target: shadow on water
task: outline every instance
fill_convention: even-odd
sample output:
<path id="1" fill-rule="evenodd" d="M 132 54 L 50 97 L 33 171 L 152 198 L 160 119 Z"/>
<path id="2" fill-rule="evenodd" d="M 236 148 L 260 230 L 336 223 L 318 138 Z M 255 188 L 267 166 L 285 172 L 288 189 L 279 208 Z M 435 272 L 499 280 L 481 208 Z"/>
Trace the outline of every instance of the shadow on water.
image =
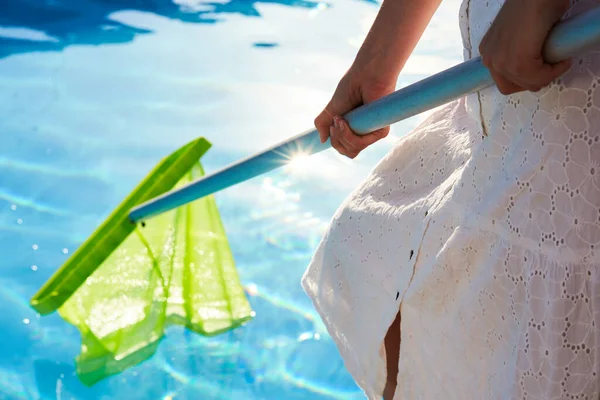
<path id="1" fill-rule="evenodd" d="M 189 23 L 218 23 L 224 14 L 238 14 L 254 17 L 261 17 L 256 5 L 261 4 L 273 4 L 310 9 L 317 7 L 327 0 L 226 0 L 222 2 L 189 0 L 0 0 L 0 58 L 19 53 L 35 51 L 59 51 L 70 45 L 91 45 L 124 43 L 132 41 L 137 35 L 148 34 L 152 31 L 127 25 L 111 19 L 111 15 L 120 11 L 136 11 L 155 14 L 167 18 Z M 375 0 L 365 0 L 371 3 Z"/>

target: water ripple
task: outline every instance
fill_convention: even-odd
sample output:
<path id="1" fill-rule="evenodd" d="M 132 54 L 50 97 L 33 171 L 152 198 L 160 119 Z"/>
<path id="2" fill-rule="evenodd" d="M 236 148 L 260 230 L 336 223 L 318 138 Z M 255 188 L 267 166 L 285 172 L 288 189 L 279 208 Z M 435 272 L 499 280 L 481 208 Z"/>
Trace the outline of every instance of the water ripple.
<path id="1" fill-rule="evenodd" d="M 250 297 L 254 297 L 262 299 L 274 306 L 286 311 L 293 313 L 312 323 L 316 332 L 323 334 L 327 333 L 325 326 L 316 312 L 311 308 L 303 306 L 272 293 L 269 293 L 265 288 L 260 288 L 255 284 L 248 284 L 244 286 L 246 292 Z"/>
<path id="2" fill-rule="evenodd" d="M 0 156 L 0 168 L 6 168 L 12 170 L 17 170 L 36 173 L 46 175 L 71 178 L 75 177 L 78 178 L 87 178 L 91 177 L 100 178 L 95 173 L 95 171 L 78 168 L 58 168 L 51 164 L 43 164 L 17 160 L 13 160 L 5 157 Z"/>
<path id="3" fill-rule="evenodd" d="M 67 217 L 77 215 L 77 214 L 68 209 L 49 205 L 43 202 L 11 193 L 9 193 L 0 188 L 0 199 L 12 205 L 16 205 L 20 207 L 24 207 L 32 209 L 38 212 L 51 214 L 55 216 Z"/>
<path id="4" fill-rule="evenodd" d="M 37 397 L 27 389 L 27 386 L 22 381 L 22 377 L 21 372 L 10 369 L 0 368 L 0 398 L 9 400 L 29 400 Z"/>

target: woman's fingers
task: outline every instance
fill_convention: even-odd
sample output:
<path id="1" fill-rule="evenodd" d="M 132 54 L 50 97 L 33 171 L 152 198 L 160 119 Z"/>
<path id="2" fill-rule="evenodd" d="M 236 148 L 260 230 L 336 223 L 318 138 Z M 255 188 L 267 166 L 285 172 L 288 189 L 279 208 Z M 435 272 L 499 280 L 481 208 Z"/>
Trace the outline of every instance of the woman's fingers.
<path id="1" fill-rule="evenodd" d="M 568 61 L 552 65 L 545 62 L 543 58 L 543 46 L 551 29 L 561 18 L 567 10 L 570 4 L 569 0 L 553 0 L 549 2 L 513 0 L 506 0 L 490 27 L 482 39 L 479 48 L 484 64 L 490 71 L 501 93 L 510 94 L 526 90 L 537 91 L 547 86 L 568 70 L 570 65 Z"/>
<path id="2" fill-rule="evenodd" d="M 330 128 L 330 139 L 333 147 L 341 154 L 346 156 L 350 158 L 354 158 L 357 156 L 361 149 L 356 148 L 348 136 L 349 127 L 343 123 L 340 117 L 335 117 L 333 125 Z"/>
<path id="3" fill-rule="evenodd" d="M 330 135 L 330 128 L 333 123 L 333 116 L 329 112 L 327 107 L 314 119 L 314 124 L 319 133 L 321 143 L 325 143 Z"/>
<path id="4" fill-rule="evenodd" d="M 338 152 L 343 155 L 349 156 L 345 145 L 341 142 L 339 138 L 339 134 L 336 134 L 335 129 L 336 128 L 332 125 L 329 130 L 330 132 L 329 136 L 331 145 Z"/>
<path id="5" fill-rule="evenodd" d="M 350 158 L 355 158 L 362 150 L 383 138 L 386 137 L 389 132 L 389 127 L 383 128 L 374 132 L 364 135 L 357 135 L 351 130 L 348 124 L 343 118 L 337 116 L 333 118 L 335 123 L 331 126 L 330 133 L 332 144 L 340 153 L 349 157 Z"/>
<path id="6" fill-rule="evenodd" d="M 547 75 L 549 82 L 551 82 L 568 72 L 572 65 L 572 61 L 573 60 L 569 59 L 555 64 L 544 64 L 544 69 L 543 73 Z"/>
<path id="7" fill-rule="evenodd" d="M 334 133 L 344 145 L 348 151 L 353 152 L 358 152 L 363 149 L 356 143 L 355 144 L 354 136 L 357 136 L 351 130 L 349 126 L 346 121 L 341 118 L 339 115 L 334 118 Z"/>
<path id="8" fill-rule="evenodd" d="M 545 87 L 568 71 L 571 65 L 571 61 L 567 60 L 556 64 L 546 64 L 541 59 L 531 62 L 526 66 L 520 67 L 516 65 L 507 65 L 500 62 L 488 61 L 484 63 L 488 68 L 501 93 L 506 94 L 510 94 L 525 90 L 536 92 Z"/>
<path id="9" fill-rule="evenodd" d="M 383 129 L 368 135 L 356 135 L 342 116 L 357 107 L 375 100 L 393 92 L 396 82 L 391 80 L 388 85 L 384 86 L 367 81 L 348 72 L 339 83 L 331 99 L 327 105 L 314 121 L 315 126 L 323 143 L 329 139 L 333 148 L 343 155 L 353 158 L 368 146 L 387 135 L 389 129 Z"/>
<path id="10" fill-rule="evenodd" d="M 503 95 L 508 95 L 526 90 L 521 86 L 514 83 L 510 80 L 505 78 L 502 74 L 497 71 L 493 68 L 489 68 L 490 73 L 495 82 L 498 89 Z"/>
<path id="11" fill-rule="evenodd" d="M 539 89 L 545 87 L 568 71 L 571 64 L 570 59 L 556 64 L 548 64 L 543 61 L 544 60 L 540 58 L 531 62 L 528 70 L 524 70 L 522 73 L 518 74 L 518 71 L 512 72 L 518 77 L 522 77 L 522 81 L 528 83 L 531 88 L 530 90 Z"/>

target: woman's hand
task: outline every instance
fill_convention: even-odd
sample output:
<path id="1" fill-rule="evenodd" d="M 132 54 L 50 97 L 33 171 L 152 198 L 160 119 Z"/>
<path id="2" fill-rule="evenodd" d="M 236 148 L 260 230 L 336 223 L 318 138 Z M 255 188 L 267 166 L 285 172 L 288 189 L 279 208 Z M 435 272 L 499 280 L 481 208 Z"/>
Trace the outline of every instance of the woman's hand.
<path id="1" fill-rule="evenodd" d="M 441 0 L 384 0 L 376 18 L 350 69 L 340 81 L 330 102 L 315 120 L 315 125 L 320 134 L 321 141 L 325 142 L 330 136 L 332 146 L 343 155 L 354 158 L 365 148 L 388 134 L 390 128 L 384 128 L 364 136 L 355 135 L 341 116 L 357 107 L 380 98 L 394 91 L 398 77 L 406 61 L 414 49 Z"/>
<path id="2" fill-rule="evenodd" d="M 502 94 L 506 95 L 526 90 L 537 91 L 549 84 L 568 70 L 570 66 L 570 60 L 554 64 L 545 63 L 542 56 L 543 46 L 550 31 L 568 9 L 570 0 L 506 0 L 502 8 L 488 31 L 482 40 L 479 49 L 483 63 L 489 70 L 498 88 Z"/>
<path id="3" fill-rule="evenodd" d="M 383 128 L 366 135 L 358 135 L 353 132 L 342 116 L 348 112 L 362 105 L 376 100 L 395 91 L 396 79 L 391 79 L 376 82 L 368 78 L 360 76 L 351 69 L 344 76 L 339 83 L 330 102 L 314 121 L 322 142 L 330 138 L 332 146 L 341 154 L 353 159 L 365 148 L 386 136 L 389 132 L 389 127 Z"/>

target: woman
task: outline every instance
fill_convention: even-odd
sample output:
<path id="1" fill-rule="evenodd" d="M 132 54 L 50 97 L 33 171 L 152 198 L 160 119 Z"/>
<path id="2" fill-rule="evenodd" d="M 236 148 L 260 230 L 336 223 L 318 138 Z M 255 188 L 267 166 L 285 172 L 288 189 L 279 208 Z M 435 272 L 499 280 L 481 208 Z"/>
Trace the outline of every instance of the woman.
<path id="1" fill-rule="evenodd" d="M 480 55 L 498 85 L 454 102 L 437 111 L 412 133 L 401 140 L 338 210 L 303 279 L 303 285 L 334 339 L 350 373 L 369 399 L 528 399 L 597 399 L 600 394 L 600 223 L 600 50 L 552 66 L 543 62 L 541 47 L 556 22 L 600 5 L 600 0 L 463 0 L 460 22 L 466 59 Z M 341 115 L 358 106 L 388 94 L 395 89 L 397 77 L 441 0 L 385 0 L 379 13 L 351 68 L 340 82 L 329 104 L 314 122 L 323 140 L 330 139 L 334 149 L 351 158 L 389 133 L 387 128 L 365 136 L 354 135 Z"/>

